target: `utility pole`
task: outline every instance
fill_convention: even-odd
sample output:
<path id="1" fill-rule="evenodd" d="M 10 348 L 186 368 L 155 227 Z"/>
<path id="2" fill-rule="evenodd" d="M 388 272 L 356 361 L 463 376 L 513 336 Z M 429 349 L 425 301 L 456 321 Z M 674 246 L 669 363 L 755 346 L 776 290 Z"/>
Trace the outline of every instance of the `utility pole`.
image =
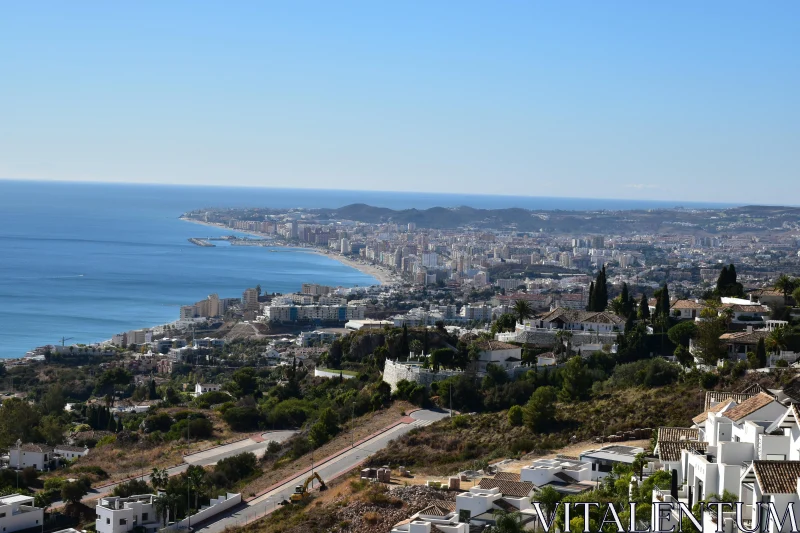
<path id="1" fill-rule="evenodd" d="M 188 527 L 191 531 L 191 510 L 190 503 L 191 483 L 191 479 L 188 473 L 188 466 L 187 469 L 187 509 Z M 187 451 L 189 451 L 190 439 L 190 419 L 187 414 Z"/>

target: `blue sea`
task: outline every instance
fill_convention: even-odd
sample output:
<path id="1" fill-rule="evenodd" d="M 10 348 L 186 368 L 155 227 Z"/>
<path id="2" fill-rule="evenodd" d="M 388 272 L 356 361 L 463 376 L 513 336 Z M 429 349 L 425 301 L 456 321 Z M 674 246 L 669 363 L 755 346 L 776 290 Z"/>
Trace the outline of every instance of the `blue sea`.
<path id="1" fill-rule="evenodd" d="M 240 297 L 244 289 L 260 284 L 264 292 L 296 292 L 304 281 L 339 286 L 373 285 L 377 280 L 327 257 L 299 250 L 270 254 L 266 248 L 219 245 L 211 249 L 190 245 L 187 238 L 225 235 L 233 232 L 178 220 L 183 212 L 206 207 L 338 207 L 357 202 L 396 208 L 470 205 L 485 208 L 515 207 L 570 210 L 674 207 L 676 202 L 649 202 L 637 201 L 314 190 L 49 182 L 0 181 L 0 358 L 19 357 L 36 346 L 56 343 L 63 337 L 71 338 L 68 343 L 92 343 L 110 338 L 114 333 L 171 322 L 178 318 L 179 306 L 201 300 L 214 291 L 222 297 Z"/>

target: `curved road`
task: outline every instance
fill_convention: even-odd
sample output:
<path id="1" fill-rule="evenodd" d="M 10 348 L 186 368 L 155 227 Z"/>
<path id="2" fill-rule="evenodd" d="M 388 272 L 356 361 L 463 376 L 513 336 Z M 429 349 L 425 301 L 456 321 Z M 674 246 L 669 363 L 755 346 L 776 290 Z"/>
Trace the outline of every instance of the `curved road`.
<path id="1" fill-rule="evenodd" d="M 169 476 L 177 475 L 187 470 L 189 465 L 207 466 L 216 464 L 219 460 L 246 452 L 251 452 L 258 456 L 263 454 L 267 448 L 270 441 L 283 442 L 287 440 L 297 432 L 292 430 L 267 431 L 258 436 L 248 438 L 228 444 L 216 447 L 183 457 L 185 463 L 166 469 Z M 91 489 L 84 498 L 84 500 L 93 500 L 111 493 L 118 485 L 131 479 L 138 479 L 146 482 L 150 482 L 150 471 L 145 470 L 143 475 L 137 477 Z M 59 500 L 52 504 L 53 509 L 63 506 L 63 502 Z"/>
<path id="2" fill-rule="evenodd" d="M 418 427 L 423 427 L 448 416 L 448 412 L 428 410 L 421 410 L 413 413 L 400 424 L 318 465 L 314 465 L 314 469 L 326 482 L 351 470 L 388 445 L 389 441 L 393 440 Z M 304 469 L 303 473 L 285 481 L 279 486 L 237 508 L 234 512 L 223 513 L 208 521 L 195 530 L 205 533 L 218 533 L 230 526 L 240 525 L 270 513 L 275 510 L 282 501 L 288 500 L 297 485 L 302 485 L 310 473 Z"/>

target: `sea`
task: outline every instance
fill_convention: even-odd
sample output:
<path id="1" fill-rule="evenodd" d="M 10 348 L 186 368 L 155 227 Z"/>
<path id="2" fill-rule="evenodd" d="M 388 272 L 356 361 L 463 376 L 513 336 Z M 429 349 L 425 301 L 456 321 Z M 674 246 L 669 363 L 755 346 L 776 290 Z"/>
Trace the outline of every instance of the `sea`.
<path id="1" fill-rule="evenodd" d="M 43 182 L 0 180 L 0 358 L 18 358 L 37 346 L 61 343 L 92 343 L 109 339 L 115 333 L 172 322 L 178 318 L 179 308 L 217 292 L 221 298 L 240 297 L 244 289 L 260 285 L 263 292 L 296 292 L 304 282 L 351 287 L 377 284 L 377 280 L 331 258 L 297 249 L 278 248 L 278 253 L 270 253 L 268 248 L 219 244 L 212 248 L 194 246 L 187 239 L 237 234 L 229 230 L 190 223 L 179 219 L 182 212 L 211 207 L 335 208 L 358 202 L 397 209 L 468 206 L 480 208 L 512 207 L 573 210 L 662 208 L 678 206 L 675 202 L 387 192 L 64 182 Z M 722 204 L 693 204 L 680 204 L 685 207 L 718 207 Z"/>

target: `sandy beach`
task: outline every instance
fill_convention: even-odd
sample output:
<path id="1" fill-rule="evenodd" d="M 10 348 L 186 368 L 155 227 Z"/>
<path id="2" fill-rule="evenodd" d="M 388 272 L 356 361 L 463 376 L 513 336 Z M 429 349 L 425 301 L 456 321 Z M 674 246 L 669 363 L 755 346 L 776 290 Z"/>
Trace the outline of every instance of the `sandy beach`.
<path id="1" fill-rule="evenodd" d="M 376 279 L 380 285 L 398 283 L 403 282 L 397 275 L 388 269 L 382 266 L 369 263 L 358 258 L 345 256 L 338 253 L 314 247 L 293 246 L 274 239 L 270 246 L 288 248 L 303 252 L 319 254 L 325 256 L 357 270 Z M 241 230 L 230 228 L 221 224 L 205 222 L 184 217 L 180 217 L 181 220 L 195 224 L 214 227 L 237 233 L 255 236 L 261 238 L 269 238 L 273 236 L 251 231 Z"/>

